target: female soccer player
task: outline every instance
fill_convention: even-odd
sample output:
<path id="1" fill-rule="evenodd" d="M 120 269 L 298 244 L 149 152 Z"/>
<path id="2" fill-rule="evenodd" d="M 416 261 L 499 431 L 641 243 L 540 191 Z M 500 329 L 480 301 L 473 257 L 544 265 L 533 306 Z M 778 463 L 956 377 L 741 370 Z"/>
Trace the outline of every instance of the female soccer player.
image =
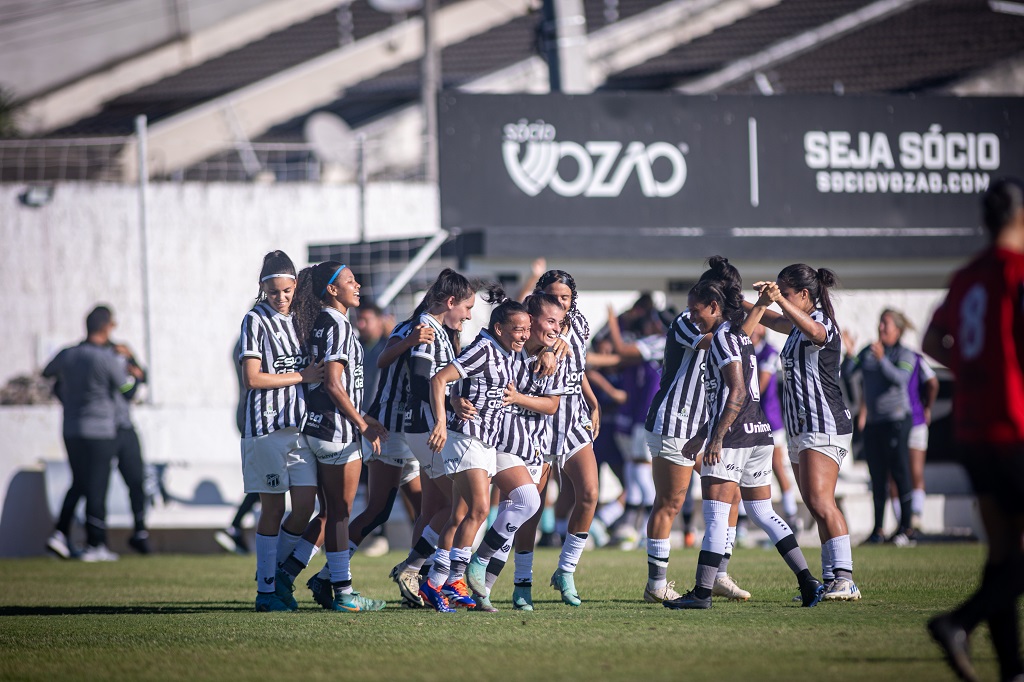
<path id="1" fill-rule="evenodd" d="M 789 455 L 801 495 L 819 529 L 824 577 L 828 583 L 824 599 L 846 601 L 861 599 L 861 594 L 853 579 L 852 551 L 845 517 L 835 501 L 835 489 L 841 463 L 850 450 L 852 439 L 852 420 L 839 388 L 841 335 L 836 323 L 829 292 L 836 284 L 835 273 L 826 269 L 815 270 L 805 264 L 794 264 L 782 269 L 775 282 L 758 282 L 759 298 L 749 312 L 743 328 L 751 329 L 759 323 L 789 336 L 780 354 L 784 373 L 783 394 L 783 413 L 789 440 Z M 779 304 L 781 314 L 766 309 L 773 303 Z"/>
<path id="2" fill-rule="evenodd" d="M 496 449 L 505 409 L 505 392 L 512 380 L 512 356 L 521 352 L 530 334 L 530 318 L 523 304 L 506 298 L 501 288 L 495 287 L 488 292 L 488 303 L 501 302 L 492 310 L 489 326 L 451 363 L 437 372 L 431 380 L 431 408 L 435 422 L 428 441 L 431 450 L 442 458 L 444 469 L 452 481 L 453 496 L 465 504 L 467 513 L 460 519 L 453 498 L 453 513 L 448 525 L 455 528 L 451 541 L 447 542 L 448 532 L 442 533 L 433 566 L 420 589 L 421 596 L 440 612 L 452 612 L 440 588 L 462 582 L 466 567 L 471 557 L 471 544 L 489 512 L 489 481 L 496 469 Z M 446 392 L 449 384 L 458 381 L 457 394 L 472 403 L 477 415 L 469 419 L 447 418 Z M 530 484 L 521 499 L 524 509 L 532 507 L 531 513 L 525 516 L 517 509 L 516 518 L 528 519 L 539 507 L 539 496 L 535 499 L 528 493 L 535 490 Z M 506 482 L 524 484 L 531 481 L 524 469 L 519 479 Z M 471 603 L 461 602 L 472 609 L 477 604 L 470 598 Z M 443 561 L 447 550 L 451 563 Z"/>
<path id="3" fill-rule="evenodd" d="M 505 389 L 503 401 L 507 406 L 496 446 L 496 473 L 491 481 L 502 493 L 497 516 L 467 568 L 467 582 L 477 603 L 476 610 L 496 612 L 489 599 L 491 589 L 505 565 L 512 543 L 512 539 L 519 529 L 539 511 L 541 503 L 538 487 L 547 466 L 543 460 L 543 453 L 550 451 L 552 417 L 565 390 L 564 363 L 554 375 L 543 377 L 534 369 L 542 353 L 548 352 L 558 338 L 565 312 L 557 298 L 546 294 L 532 294 L 524 302 L 531 321 L 530 334 L 522 352 L 512 356 L 513 382 Z"/>
<path id="4" fill-rule="evenodd" d="M 423 490 L 420 513 L 414 527 L 411 551 L 407 559 L 391 569 L 391 577 L 398 585 L 404 601 L 413 606 L 421 605 L 419 574 L 421 568 L 439 545 L 440 533 L 452 515 L 452 482 L 446 477 L 443 461 L 429 446 L 428 439 L 435 424 L 430 405 L 431 394 L 430 381 L 435 374 L 457 357 L 459 350 L 459 335 L 465 322 L 471 319 L 475 296 L 475 289 L 464 276 L 451 269 L 444 269 L 426 293 L 410 318 L 433 332 L 433 338 L 408 350 L 409 399 L 403 428 L 408 445 L 420 464 Z M 452 598 L 465 605 L 473 604 L 463 580 L 451 588 Z M 449 548 L 455 528 L 450 528 L 444 541 Z M 448 563 L 447 551 L 437 555 L 444 564 Z M 459 508 L 456 512 L 460 519 L 465 508 Z M 391 349 L 387 349 L 380 358 L 385 359 Z"/>
<path id="5" fill-rule="evenodd" d="M 577 607 L 582 603 L 574 583 L 574 574 L 586 543 L 598 500 L 598 471 L 593 445 L 600 428 L 600 407 L 585 374 L 589 326 L 577 307 L 578 295 L 575 280 L 568 272 L 550 269 L 539 278 L 535 292 L 549 294 L 557 298 L 566 312 L 561 338 L 568 346 L 566 377 L 566 392 L 554 417 L 552 446 L 545 459 L 561 473 L 562 494 L 573 494 L 575 499 L 557 568 L 550 581 L 551 586 L 560 592 L 563 603 Z M 516 590 L 513 603 L 519 608 L 532 603 L 531 585 L 532 566 L 534 535 L 530 530 L 535 524 L 526 525 L 516 540 Z"/>
<path id="6" fill-rule="evenodd" d="M 693 457 L 708 437 L 704 452 L 701 482 L 706 532 L 698 562 L 695 588 L 677 599 L 663 601 L 664 606 L 674 609 L 711 609 L 713 586 L 725 553 L 728 517 L 738 486 L 749 515 L 759 527 L 767 533 L 783 558 L 797 576 L 804 607 L 817 605 L 824 590 L 820 582 L 812 576 L 792 531 L 772 510 L 770 481 L 773 444 L 770 427 L 759 405 L 757 366 L 752 343 L 740 326 L 743 319 L 742 293 L 739 286 L 724 280 L 707 279 L 699 282 L 690 292 L 689 310 L 691 319 L 702 333 L 714 335 L 707 356 L 705 383 L 709 420 L 684 448 L 683 455 Z"/>
<path id="7" fill-rule="evenodd" d="M 277 589 L 276 578 L 277 556 L 287 557 L 291 552 L 291 538 L 297 541 L 313 511 L 317 486 L 316 463 L 298 429 L 305 409 L 305 389 L 301 384 L 321 382 L 324 372 L 323 364 L 310 365 L 306 350 L 296 334 L 290 312 L 296 284 L 295 268 L 290 258 L 282 251 L 274 251 L 265 256 L 259 279 L 260 289 L 256 304 L 245 316 L 241 329 L 239 362 L 242 366 L 246 394 L 245 428 L 241 442 L 242 463 L 245 493 L 260 493 L 262 511 L 256 529 L 257 589 L 256 611 L 285 611 L 297 608 L 288 588 Z M 291 494 L 292 511 L 282 525 L 285 508 L 284 490 Z M 290 543 L 279 549 L 279 535 Z"/>
<path id="8" fill-rule="evenodd" d="M 296 332 L 307 335 L 312 362 L 324 362 L 324 381 L 311 386 L 302 430 L 310 451 L 316 456 L 318 475 L 326 511 L 325 546 L 333 593 L 332 609 L 343 612 L 377 611 L 384 608 L 385 602 L 363 597 L 353 590 L 350 567 L 351 553 L 349 548 L 348 523 L 360 476 L 362 452 L 361 440 L 365 440 L 375 453 L 380 451 L 380 441 L 387 438 L 387 432 L 374 417 L 362 415 L 363 389 L 363 351 L 347 314 L 350 308 L 358 307 L 360 286 L 351 270 L 341 263 L 326 261 L 301 272 L 296 300 Z"/>

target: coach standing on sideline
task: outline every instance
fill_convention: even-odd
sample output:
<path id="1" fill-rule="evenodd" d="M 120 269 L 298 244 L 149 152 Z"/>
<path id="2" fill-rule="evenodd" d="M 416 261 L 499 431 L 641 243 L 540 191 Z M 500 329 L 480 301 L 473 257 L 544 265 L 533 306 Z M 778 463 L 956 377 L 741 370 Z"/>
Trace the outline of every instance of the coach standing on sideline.
<path id="1" fill-rule="evenodd" d="M 44 369 L 43 376 L 57 379 L 56 391 L 64 407 L 63 434 L 72 473 L 72 484 L 65 498 L 55 531 L 46 544 L 49 549 L 63 558 L 70 558 L 72 553 L 69 540 L 70 528 L 77 502 L 83 495 L 86 499 L 86 526 L 87 546 L 80 558 L 84 561 L 113 561 L 119 557 L 106 547 L 106 497 L 112 460 L 117 451 L 115 401 L 127 377 L 125 359 L 109 349 L 110 335 L 115 325 L 111 310 L 105 306 L 96 306 L 86 318 L 87 339 L 79 344 L 62 350 Z"/>
<path id="2" fill-rule="evenodd" d="M 1016 681 L 1024 679 L 1024 670 L 1019 651 L 1017 602 L 1024 589 L 1024 375 L 1024 185 L 1017 179 L 1002 179 L 994 182 L 983 198 L 983 221 L 994 243 L 954 276 L 946 299 L 936 312 L 924 338 L 923 350 L 950 368 L 955 376 L 954 429 L 979 505 L 988 541 L 988 555 L 979 589 L 954 611 L 934 617 L 928 624 L 932 637 L 941 645 L 952 667 L 963 680 L 977 680 L 969 654 L 968 638 L 977 625 L 986 620 L 1000 666 L 1001 680 Z"/>

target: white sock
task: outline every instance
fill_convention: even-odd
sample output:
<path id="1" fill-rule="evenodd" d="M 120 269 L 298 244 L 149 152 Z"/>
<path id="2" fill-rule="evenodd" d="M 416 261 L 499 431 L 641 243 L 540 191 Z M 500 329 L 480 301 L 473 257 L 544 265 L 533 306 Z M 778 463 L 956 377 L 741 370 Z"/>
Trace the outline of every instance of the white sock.
<path id="1" fill-rule="evenodd" d="M 891 497 L 890 500 L 895 519 L 899 523 L 901 519 L 901 514 L 902 508 L 900 499 L 897 497 Z"/>
<path id="2" fill-rule="evenodd" d="M 771 541 L 774 546 L 783 538 L 793 534 L 788 525 L 775 513 L 770 500 L 748 500 L 746 504 L 747 511 L 751 520 L 769 535 Z"/>
<path id="3" fill-rule="evenodd" d="M 435 530 L 429 525 L 424 528 L 422 535 L 423 539 L 430 543 L 430 544 L 436 548 L 439 538 L 439 532 Z"/>
<path id="4" fill-rule="evenodd" d="M 276 587 L 275 578 L 277 563 L 276 559 L 277 555 L 278 536 L 264 535 L 257 533 L 255 537 L 257 569 L 257 592 L 274 592 Z"/>
<path id="5" fill-rule="evenodd" d="M 332 584 L 345 583 L 349 583 L 342 588 L 342 592 L 352 592 L 352 587 L 351 589 L 350 552 L 347 550 L 336 552 L 326 552 L 327 562 L 330 573 L 330 579 Z"/>
<path id="6" fill-rule="evenodd" d="M 587 539 L 574 534 L 568 534 L 563 544 L 562 550 L 559 557 L 558 568 L 563 571 L 571 573 L 575 572 L 576 568 L 586 544 Z"/>
<path id="7" fill-rule="evenodd" d="M 533 575 L 533 568 L 534 552 L 524 552 L 522 553 L 515 553 L 514 558 L 514 583 L 518 584 L 527 583 L 532 583 Z"/>
<path id="8" fill-rule="evenodd" d="M 292 553 L 299 562 L 307 567 L 314 556 L 318 553 L 320 548 L 314 544 L 303 538 L 300 538 Z"/>
<path id="9" fill-rule="evenodd" d="M 821 547 L 822 582 L 825 582 L 834 579 L 834 555 L 833 546 L 827 540 Z"/>
<path id="10" fill-rule="evenodd" d="M 729 554 L 730 556 L 735 545 L 736 531 L 736 526 L 729 526 L 727 529 L 725 550 L 724 554 Z M 727 575 L 727 571 L 719 569 L 717 576 L 723 576 Z"/>
<path id="11" fill-rule="evenodd" d="M 728 520 L 731 504 L 715 500 L 703 500 L 703 512 L 705 523 L 705 532 L 702 544 L 702 550 L 717 554 L 724 555 L 728 536 Z"/>
<path id="12" fill-rule="evenodd" d="M 617 499 L 600 507 L 596 515 L 606 526 L 610 526 L 621 517 L 624 511 L 623 505 Z"/>
<path id="13" fill-rule="evenodd" d="M 781 501 L 784 513 L 788 516 L 793 516 L 797 514 L 797 506 L 796 497 L 793 488 L 790 489 L 781 493 Z"/>
<path id="14" fill-rule="evenodd" d="M 912 490 L 912 499 L 911 504 L 912 514 L 919 516 L 923 514 L 926 494 L 925 490 L 916 488 Z"/>
<path id="15" fill-rule="evenodd" d="M 669 539 L 656 539 L 648 538 L 646 542 L 648 556 L 649 570 L 648 585 L 649 589 L 653 591 L 664 588 L 668 582 L 666 577 L 653 578 L 650 574 L 654 571 L 650 567 L 651 563 L 667 571 L 668 561 L 670 556 L 671 544 Z"/>
<path id="16" fill-rule="evenodd" d="M 465 574 L 465 567 L 468 563 L 472 555 L 472 547 L 464 547 L 462 548 L 452 548 L 449 553 L 450 566 L 449 575 L 445 584 L 452 584 L 463 578 Z M 450 567 L 457 562 L 458 562 L 457 568 Z"/>
<path id="17" fill-rule="evenodd" d="M 433 556 L 433 564 L 428 575 L 428 579 L 432 585 L 438 588 L 442 587 L 447 581 L 450 571 L 450 550 L 447 549 L 437 548 Z"/>
<path id="18" fill-rule="evenodd" d="M 349 538 L 348 545 L 348 549 L 351 553 L 355 553 L 358 548 L 358 545 L 350 539 Z"/>
<path id="19" fill-rule="evenodd" d="M 277 560 L 282 563 L 287 560 L 292 553 L 295 547 L 301 538 L 301 535 L 294 535 L 290 533 L 282 528 L 277 536 L 276 553 Z"/>
<path id="20" fill-rule="evenodd" d="M 824 544 L 828 546 L 833 562 L 833 570 L 847 570 L 852 573 L 853 569 L 852 552 L 849 534 L 830 539 Z"/>

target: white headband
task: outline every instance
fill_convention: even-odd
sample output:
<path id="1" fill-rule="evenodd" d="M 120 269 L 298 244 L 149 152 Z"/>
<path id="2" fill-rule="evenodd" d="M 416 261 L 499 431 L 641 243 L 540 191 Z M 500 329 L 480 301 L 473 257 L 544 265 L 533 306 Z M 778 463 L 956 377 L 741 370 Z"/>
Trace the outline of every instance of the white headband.
<path id="1" fill-rule="evenodd" d="M 289 278 L 295 281 L 296 277 L 290 274 L 284 273 L 278 273 L 276 274 L 271 274 L 261 278 L 260 283 L 276 278 L 281 277 Z"/>

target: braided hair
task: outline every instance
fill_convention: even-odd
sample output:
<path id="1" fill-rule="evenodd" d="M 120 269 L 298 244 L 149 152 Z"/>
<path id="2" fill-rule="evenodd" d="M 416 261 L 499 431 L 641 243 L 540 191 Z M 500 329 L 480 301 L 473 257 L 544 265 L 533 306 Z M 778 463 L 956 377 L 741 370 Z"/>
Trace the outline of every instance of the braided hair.
<path id="1" fill-rule="evenodd" d="M 297 336 L 301 343 L 306 344 L 315 322 L 321 311 L 326 293 L 325 289 L 329 281 L 343 264 L 335 261 L 326 261 L 303 269 L 298 275 L 295 294 L 293 298 L 292 307 L 293 322 Z"/>
<path id="2" fill-rule="evenodd" d="M 545 289 L 552 284 L 559 283 L 566 285 L 571 291 L 571 303 L 563 323 L 563 327 L 568 327 L 572 325 L 577 325 L 584 340 L 588 339 L 590 335 L 589 325 L 577 307 L 578 294 L 574 278 L 568 272 L 560 270 L 549 270 L 540 277 L 533 293 L 545 293 Z"/>

